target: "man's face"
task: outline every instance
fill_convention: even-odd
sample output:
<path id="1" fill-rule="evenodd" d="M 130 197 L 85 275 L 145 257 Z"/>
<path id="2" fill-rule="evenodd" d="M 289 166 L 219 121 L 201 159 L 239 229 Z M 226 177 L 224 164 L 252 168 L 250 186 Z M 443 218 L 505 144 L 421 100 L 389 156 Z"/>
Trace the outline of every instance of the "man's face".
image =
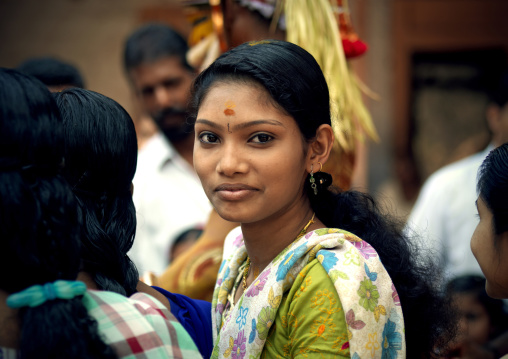
<path id="1" fill-rule="evenodd" d="M 167 56 L 159 59 L 153 62 L 142 64 L 129 71 L 129 74 L 137 96 L 143 108 L 154 120 L 160 129 L 170 141 L 178 141 L 188 137 L 192 130 L 192 126 L 187 123 L 189 97 L 190 97 L 190 87 L 194 78 L 194 73 L 184 67 L 178 57 Z"/>

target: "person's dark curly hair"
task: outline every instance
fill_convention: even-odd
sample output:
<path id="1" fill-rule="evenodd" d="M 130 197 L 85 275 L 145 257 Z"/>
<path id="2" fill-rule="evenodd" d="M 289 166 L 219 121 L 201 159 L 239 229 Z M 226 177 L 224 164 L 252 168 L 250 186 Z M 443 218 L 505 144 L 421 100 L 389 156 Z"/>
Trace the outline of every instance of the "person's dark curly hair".
<path id="1" fill-rule="evenodd" d="M 41 285 L 58 280 L 76 280 L 80 261 L 79 221 L 74 197 L 68 184 L 60 174 L 64 150 L 63 131 L 59 111 L 47 88 L 37 80 L 13 70 L 0 69 L 0 239 L 0 289 L 10 294 L 18 292 L 34 285 Z M 97 323 L 88 313 L 82 302 L 82 295 L 69 300 L 55 299 L 35 307 L 23 307 L 17 311 L 20 334 L 18 340 L 18 353 L 20 358 L 116 358 L 114 350 L 103 342 L 97 330 Z"/>
<path id="2" fill-rule="evenodd" d="M 354 191 L 342 191 L 324 186 L 319 188 L 317 197 L 313 192 L 307 179 L 305 190 L 316 215 L 328 228 L 339 228 L 353 233 L 369 243 L 376 249 L 398 292 L 403 310 L 408 358 L 427 358 L 442 351 L 455 332 L 454 314 L 434 283 L 435 266 L 431 261 L 418 255 L 417 247 L 402 231 L 402 224 L 381 212 L 371 195 Z M 302 141 L 311 142 L 315 137 L 318 127 L 323 124 L 331 125 L 330 101 L 327 83 L 319 66 L 313 57 L 305 50 L 293 44 L 282 41 L 268 40 L 256 43 L 247 43 L 237 47 L 224 54 L 196 78 L 193 88 L 193 108 L 194 118 L 201 103 L 213 86 L 219 82 L 239 82 L 260 85 L 270 94 L 273 105 L 285 113 L 293 117 L 300 129 Z"/>
<path id="3" fill-rule="evenodd" d="M 81 234 L 83 271 L 90 274 L 99 289 L 112 291 L 128 296 L 136 292 L 136 287 L 139 279 L 138 272 L 134 264 L 127 255 L 132 246 L 136 229 L 136 217 L 134 204 L 132 198 L 131 186 L 137 163 L 137 141 L 133 121 L 126 111 L 115 101 L 105 96 L 92 91 L 76 88 L 72 88 L 53 94 L 63 118 L 65 141 L 65 167 L 63 174 L 70 184 L 78 202 L 78 212 L 83 222 Z"/>

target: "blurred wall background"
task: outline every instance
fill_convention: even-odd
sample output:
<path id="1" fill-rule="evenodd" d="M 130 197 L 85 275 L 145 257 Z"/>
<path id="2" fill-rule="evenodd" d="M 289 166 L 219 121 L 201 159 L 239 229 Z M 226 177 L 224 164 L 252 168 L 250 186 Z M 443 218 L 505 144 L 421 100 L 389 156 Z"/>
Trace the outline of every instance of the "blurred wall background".
<path id="1" fill-rule="evenodd" d="M 123 71 L 122 56 L 124 42 L 127 36 L 142 23 L 150 19 L 165 19 L 182 32 L 186 33 L 190 30 L 180 8 L 174 1 L 161 0 L 0 0 L 0 67 L 15 67 L 27 58 L 39 56 L 54 56 L 71 63 L 78 67 L 84 76 L 87 88 L 104 94 L 116 100 L 132 114 L 137 111 Z"/>

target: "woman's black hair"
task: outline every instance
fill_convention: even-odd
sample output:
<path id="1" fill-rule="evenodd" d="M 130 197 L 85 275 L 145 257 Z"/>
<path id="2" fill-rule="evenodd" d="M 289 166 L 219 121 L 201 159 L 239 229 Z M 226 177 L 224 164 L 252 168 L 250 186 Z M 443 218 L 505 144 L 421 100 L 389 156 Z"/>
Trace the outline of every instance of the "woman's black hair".
<path id="1" fill-rule="evenodd" d="M 92 91 L 76 88 L 71 88 L 53 95 L 63 117 L 65 144 L 65 167 L 63 174 L 70 184 L 78 202 L 78 212 L 83 224 L 81 235 L 82 247 L 81 254 L 83 271 L 91 275 L 99 289 L 112 291 L 129 296 L 136 292 L 136 288 L 139 278 L 137 268 L 126 254 L 132 248 L 136 227 L 136 215 L 132 198 L 131 185 L 136 170 L 137 158 L 137 141 L 133 121 L 126 111 L 115 101 L 105 96 Z"/>
<path id="2" fill-rule="evenodd" d="M 455 333 L 454 315 L 434 284 L 435 268 L 432 262 L 417 255 L 417 247 L 402 231 L 402 223 L 381 212 L 371 195 L 355 191 L 343 191 L 333 188 L 327 188 L 331 181 L 329 176 L 319 171 L 317 181 L 324 179 L 325 185 L 318 188 L 318 195 L 314 195 L 307 177 L 306 188 L 311 205 L 317 216 L 327 227 L 338 228 L 349 231 L 371 244 L 377 251 L 383 264 L 391 277 L 400 297 L 405 323 L 405 330 L 408 358 L 429 357 L 446 346 Z M 298 125 L 304 140 L 310 141 L 315 137 L 317 128 L 323 124 L 331 125 L 330 102 L 327 84 L 319 65 L 308 52 L 296 45 L 282 41 L 265 40 L 243 44 L 222 55 L 196 78 L 193 87 L 193 111 L 195 115 L 201 103 L 216 82 L 252 82 L 262 85 L 270 95 L 276 107 L 292 116 Z"/>
<path id="3" fill-rule="evenodd" d="M 493 227 L 494 233 L 498 235 L 508 231 L 508 142 L 491 151 L 482 164 L 478 172 L 477 193 L 483 200 L 486 205 L 491 211 L 493 215 Z"/>
<path id="4" fill-rule="evenodd" d="M 489 336 L 490 339 L 493 339 L 507 330 L 508 326 L 508 314 L 505 310 L 503 300 L 491 298 L 487 293 L 485 288 L 486 280 L 483 276 L 477 275 L 464 275 L 455 278 L 449 281 L 446 286 L 446 295 L 450 297 L 457 294 L 471 294 L 485 309 L 489 317 L 492 330 Z"/>
<path id="5" fill-rule="evenodd" d="M 37 80 L 13 70 L 0 69 L 0 239 L 0 288 L 7 293 L 16 293 L 36 284 L 40 285 L 58 280 L 75 280 L 79 270 L 79 254 L 80 250 L 79 233 L 80 223 L 76 209 L 76 203 L 68 184 L 60 174 L 64 151 L 63 131 L 59 111 L 47 88 Z M 97 330 L 97 322 L 89 316 L 82 302 L 82 295 L 69 300 L 54 299 L 35 307 L 22 307 L 18 312 L 20 331 L 18 348 L 19 358 L 117 358 L 112 349 L 102 341 Z"/>

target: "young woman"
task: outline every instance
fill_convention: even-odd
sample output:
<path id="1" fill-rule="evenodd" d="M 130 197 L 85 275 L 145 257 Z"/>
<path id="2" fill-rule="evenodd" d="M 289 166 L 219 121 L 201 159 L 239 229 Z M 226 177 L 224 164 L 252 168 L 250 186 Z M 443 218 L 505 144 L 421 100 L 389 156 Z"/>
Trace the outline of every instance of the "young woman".
<path id="1" fill-rule="evenodd" d="M 413 248 L 396 225 L 380 214 L 370 196 L 356 192 L 338 192 L 330 188 L 331 176 L 321 171 L 328 158 L 334 142 L 327 85 L 319 66 L 311 55 L 296 45 L 282 41 L 265 40 L 243 44 L 223 55 L 198 76 L 194 85 L 195 127 L 194 165 L 207 195 L 220 216 L 229 221 L 240 222 L 241 227 L 231 232 L 226 240 L 224 259 L 218 278 L 212 303 L 215 345 L 212 358 L 291 357 L 303 356 L 316 357 L 388 358 L 427 357 L 449 339 L 448 315 L 431 285 L 431 269 L 416 261 Z"/>
<path id="2" fill-rule="evenodd" d="M 62 114 L 65 138 L 65 166 L 63 174 L 70 184 L 78 203 L 78 212 L 83 224 L 81 232 L 82 249 L 81 253 L 82 263 L 79 278 L 87 284 L 88 288 L 113 291 L 129 297 L 138 291 L 145 292 L 154 296 L 167 305 L 189 333 L 204 357 L 208 357 L 212 349 L 210 306 L 208 302 L 196 301 L 158 289 L 163 293 L 140 282 L 137 269 L 128 255 L 133 243 L 136 230 L 136 214 L 132 196 L 133 190 L 132 183 L 137 163 L 137 143 L 134 125 L 131 118 L 121 105 L 104 95 L 88 90 L 72 88 L 53 95 Z"/>
<path id="3" fill-rule="evenodd" d="M 478 196 L 476 203 L 479 216 L 479 222 L 471 239 L 471 248 L 486 278 L 485 288 L 488 295 L 493 298 L 508 299 L 508 265 L 503 259 L 508 251 L 508 144 L 504 144 L 490 152 L 480 167 L 478 174 L 477 192 Z M 489 343 L 488 347 L 491 357 L 498 357 L 502 354 L 508 354 L 508 333 L 505 333 Z M 508 113 L 508 107 L 505 105 L 504 112 Z"/>
<path id="4" fill-rule="evenodd" d="M 60 173 L 64 164 L 64 141 L 62 123 L 59 111 L 50 93 L 41 82 L 12 70 L 0 69 L 0 239 L 0 349 L 0 358 L 138 358 L 199 357 L 199 353 L 187 333 L 164 306 L 154 298 L 145 294 L 134 294 L 130 299 L 113 292 L 89 291 L 84 283 L 76 280 L 80 267 L 80 220 L 75 199 L 69 186 Z"/>
<path id="5" fill-rule="evenodd" d="M 471 239 L 471 248 L 486 278 L 486 291 L 492 298 L 508 298 L 508 264 L 503 260 L 504 254 L 508 252 L 508 144 L 504 144 L 490 152 L 479 169 L 477 189 L 478 194 L 477 205 L 480 220 Z"/>
<path id="6" fill-rule="evenodd" d="M 195 40 L 202 40 L 191 48 L 187 55 L 189 62 L 196 68 L 204 69 L 219 56 L 219 52 L 238 46 L 247 41 L 254 41 L 269 38 L 275 38 L 292 42 L 302 47 L 315 56 L 322 69 L 327 69 L 324 76 L 330 86 L 329 90 L 332 104 L 336 104 L 341 110 L 341 121 L 339 126 L 335 126 L 335 141 L 329 160 L 324 166 L 324 171 L 331 174 L 335 185 L 345 190 L 351 187 L 364 188 L 366 181 L 365 170 L 366 163 L 364 143 L 364 136 L 376 139 L 377 135 L 369 113 L 365 107 L 359 86 L 345 59 L 359 55 L 357 44 L 361 46 L 361 42 L 353 31 L 349 18 L 348 2 L 344 0 L 261 0 L 222 0 L 213 2 L 203 1 L 187 1 L 190 12 L 195 11 L 204 16 L 199 16 L 189 37 L 191 44 Z M 158 279 L 159 284 L 166 289 L 195 298 L 206 299 L 211 298 L 221 260 L 226 234 L 237 225 L 220 219 L 216 213 L 212 212 L 198 241 L 182 257 L 171 263 L 167 269 Z M 212 3 L 209 13 L 204 3 Z M 222 41 L 219 48 L 219 37 Z M 211 33 L 206 37 L 208 29 Z"/>

